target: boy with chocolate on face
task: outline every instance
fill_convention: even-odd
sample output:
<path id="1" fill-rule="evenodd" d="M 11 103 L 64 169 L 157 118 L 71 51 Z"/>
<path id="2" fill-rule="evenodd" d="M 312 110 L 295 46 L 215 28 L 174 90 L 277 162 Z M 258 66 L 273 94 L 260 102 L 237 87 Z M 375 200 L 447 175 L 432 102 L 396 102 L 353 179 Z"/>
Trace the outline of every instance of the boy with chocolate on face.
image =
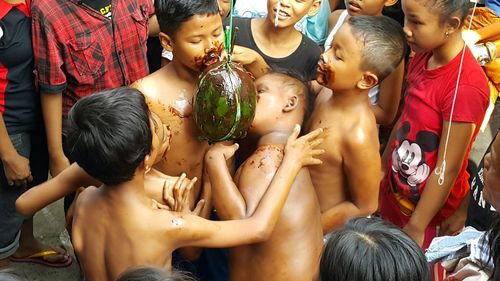
<path id="1" fill-rule="evenodd" d="M 309 123 L 309 130 L 325 128 L 325 141 L 321 147 L 327 152 L 320 158 L 324 164 L 310 168 L 311 176 L 320 202 L 323 230 L 325 234 L 343 225 L 349 218 L 369 215 L 377 210 L 379 190 L 381 162 L 379 152 L 378 133 L 376 124 L 369 100 L 368 91 L 393 71 L 402 60 L 405 53 L 405 39 L 403 31 L 397 22 L 385 16 L 353 16 L 341 27 L 335 37 L 331 48 L 323 54 L 318 69 L 317 82 L 326 87 L 317 96 L 315 107 Z"/>
<path id="2" fill-rule="evenodd" d="M 301 123 L 308 114 L 308 101 L 311 95 L 302 81 L 281 73 L 269 73 L 256 80 L 257 95 L 256 114 L 249 132 L 259 137 L 257 148 L 252 154 L 240 167 L 235 176 L 234 181 L 226 165 L 227 158 L 234 154 L 235 147 L 226 146 L 226 157 L 214 155 L 209 149 L 205 157 L 206 166 L 215 197 L 214 202 L 219 217 L 224 220 L 242 219 L 252 216 L 270 191 L 270 183 L 283 159 L 283 150 L 288 135 L 294 130 L 294 126 Z M 238 281 L 269 280 L 277 281 L 310 280 L 318 280 L 318 265 L 322 247 L 322 234 L 320 208 L 308 169 L 301 169 L 296 177 L 289 195 L 272 234 L 266 241 L 229 248 L 230 280 Z M 213 149 L 225 146 L 216 143 Z M 318 160 L 315 164 L 322 163 Z"/>
<path id="3" fill-rule="evenodd" d="M 135 82 L 132 86 L 143 92 L 147 99 L 149 108 L 158 115 L 163 123 L 169 126 L 172 132 L 170 149 L 163 158 L 155 167 L 160 171 L 169 175 L 179 175 L 185 171 L 188 178 L 202 178 L 203 158 L 208 147 L 208 142 L 198 140 L 199 133 L 195 125 L 192 114 L 193 106 L 192 102 L 200 73 L 209 65 L 217 61 L 223 50 L 224 35 L 222 22 L 217 1 L 187 0 L 182 1 L 170 0 L 160 0 L 155 2 L 156 15 L 160 26 L 160 40 L 164 49 L 173 53 L 173 60 L 166 66 L 144 78 Z M 193 196 L 198 196 L 202 180 L 199 180 L 194 188 Z M 255 62 L 248 62 L 248 68 L 252 68 Z"/>

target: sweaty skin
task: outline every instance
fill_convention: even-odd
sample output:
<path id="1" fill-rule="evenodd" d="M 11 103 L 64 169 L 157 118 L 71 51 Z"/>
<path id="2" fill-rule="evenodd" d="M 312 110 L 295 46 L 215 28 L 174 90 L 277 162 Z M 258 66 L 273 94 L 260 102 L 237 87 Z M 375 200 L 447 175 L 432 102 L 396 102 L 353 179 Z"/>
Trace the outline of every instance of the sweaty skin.
<path id="1" fill-rule="evenodd" d="M 163 123 L 169 126 L 172 136 L 169 150 L 163 157 L 154 167 L 156 169 L 165 174 L 177 176 L 184 172 L 188 178 L 202 178 L 203 158 L 208 146 L 207 141 L 200 141 L 197 137 L 199 133 L 194 121 L 192 113 L 192 104 L 193 96 L 195 91 L 196 83 L 191 83 L 177 78 L 177 74 L 173 67 L 173 63 L 168 65 L 131 85 L 137 88 L 146 96 L 147 103 L 151 111 L 157 114 Z M 200 191 L 202 180 L 198 180 L 194 187 L 192 202 L 194 202 Z"/>
<path id="2" fill-rule="evenodd" d="M 322 215 L 323 233 L 327 233 L 343 225 L 347 219 L 357 216 L 367 216 L 376 210 L 378 198 L 379 173 L 380 162 L 377 126 L 367 98 L 364 102 L 355 103 L 347 101 L 336 101 L 332 96 L 331 90 L 323 89 L 317 97 L 315 107 L 308 126 L 309 131 L 319 128 L 325 128 L 325 140 L 321 146 L 327 152 L 320 158 L 324 164 L 311 167 L 310 171 L 312 180 L 318 196 Z"/>
<path id="3" fill-rule="evenodd" d="M 301 123 L 303 119 L 306 90 L 300 87 L 301 82 L 287 77 L 282 74 L 268 74 L 256 80 L 255 84 L 258 94 L 256 109 L 256 116 L 253 121 L 250 132 L 258 137 L 258 146 L 237 171 L 234 181 L 223 160 L 214 161 L 206 158 L 208 173 L 211 181 L 214 197 L 214 204 L 221 219 L 225 220 L 246 218 L 254 214 L 270 190 L 270 183 L 283 160 L 283 150 L 287 133 L 293 129 L 294 124 Z M 303 168 L 296 177 L 276 225 L 270 237 L 263 242 L 230 248 L 230 280 L 237 281 L 269 280 L 278 281 L 291 281 L 318 280 L 319 260 L 323 244 L 320 209 L 317 197 L 307 168 Z M 224 198 L 224 205 L 219 199 Z M 303 91 L 301 96 L 297 91 Z"/>
<path id="4" fill-rule="evenodd" d="M 238 281 L 265 280 L 283 281 L 304 280 L 317 280 L 318 274 L 318 265 L 323 244 L 319 205 L 308 169 L 304 167 L 297 176 L 288 197 L 284 207 L 273 232 L 267 241 L 260 243 L 231 248 L 230 253 L 230 280 Z M 281 146 L 263 145 L 258 148 L 253 155 L 248 158 L 238 172 L 235 181 L 245 199 L 248 214 L 252 214 L 256 208 L 281 162 L 283 157 Z"/>

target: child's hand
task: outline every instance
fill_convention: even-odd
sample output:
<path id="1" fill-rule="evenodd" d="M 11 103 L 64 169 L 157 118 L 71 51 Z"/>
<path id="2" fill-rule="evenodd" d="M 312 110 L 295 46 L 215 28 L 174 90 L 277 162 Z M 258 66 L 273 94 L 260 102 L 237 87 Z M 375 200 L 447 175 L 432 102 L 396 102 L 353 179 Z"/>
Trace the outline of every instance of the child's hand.
<path id="1" fill-rule="evenodd" d="M 297 139 L 297 138 L 300 133 L 300 125 L 296 125 L 293 132 L 288 139 L 286 144 L 285 151 L 285 157 L 293 157 L 297 163 L 301 166 L 315 165 L 322 164 L 322 161 L 316 158 L 318 156 L 326 152 L 322 149 L 314 149 L 323 142 L 323 128 L 317 129 Z"/>
<path id="2" fill-rule="evenodd" d="M 176 182 L 173 186 L 173 196 L 170 200 L 168 190 L 166 192 L 164 188 L 164 200 L 168 201 L 173 199 L 173 206 L 172 211 L 179 212 L 190 213 L 195 215 L 199 215 L 204 204 L 204 199 L 200 200 L 193 211 L 190 210 L 191 201 L 190 201 L 192 189 L 197 180 L 196 177 L 191 180 L 187 179 L 185 174 L 183 173 Z"/>
<path id="3" fill-rule="evenodd" d="M 409 224 L 407 224 L 403 229 L 404 232 L 409 236 L 421 247 L 422 247 L 424 241 L 425 235 L 424 231 L 419 230 Z"/>
<path id="4" fill-rule="evenodd" d="M 232 158 L 239 147 L 237 143 L 230 145 L 226 142 L 227 143 L 217 143 L 211 146 L 209 150 L 207 151 L 206 155 L 206 159 L 209 161 L 213 159 L 218 159 L 218 157 L 224 157 L 224 160 L 228 160 Z"/>
<path id="5" fill-rule="evenodd" d="M 24 184 L 33 180 L 30 169 L 29 160 L 15 152 L 12 156 L 4 159 L 2 159 L 3 166 L 6 179 L 9 186 L 14 186 L 12 185 L 18 186 Z"/>
<path id="6" fill-rule="evenodd" d="M 257 78 L 258 78 L 267 73 L 270 69 L 266 62 L 259 53 L 252 49 L 240 46 L 234 46 L 232 57 L 233 61 L 241 64 Z"/>

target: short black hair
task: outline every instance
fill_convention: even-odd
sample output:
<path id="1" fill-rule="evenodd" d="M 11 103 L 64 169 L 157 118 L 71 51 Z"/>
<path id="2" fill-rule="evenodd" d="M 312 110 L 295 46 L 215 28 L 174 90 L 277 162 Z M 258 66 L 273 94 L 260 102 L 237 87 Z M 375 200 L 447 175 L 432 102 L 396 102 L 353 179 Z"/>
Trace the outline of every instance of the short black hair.
<path id="1" fill-rule="evenodd" d="M 121 275 L 116 281 L 196 281 L 196 279 L 187 273 L 182 272 L 178 271 L 167 272 L 162 268 L 150 266 L 144 266 L 142 267 L 134 267 L 129 269 Z"/>
<path id="2" fill-rule="evenodd" d="M 181 25 L 181 24 L 188 20 L 195 15 L 212 15 L 220 13 L 217 0 L 154 0 L 155 11 L 161 32 L 173 37 Z"/>
<path id="3" fill-rule="evenodd" d="M 116 185 L 132 179 L 136 170 L 151 151 L 152 139 L 149 117 L 150 113 L 143 94 L 139 90 L 123 87 L 98 93 L 82 98 L 74 105 L 69 114 L 69 127 L 66 142 L 71 158 L 90 175 L 106 185 Z"/>
<path id="4" fill-rule="evenodd" d="M 470 4 L 470 0 L 423 0 L 425 1 L 424 5 L 428 8 L 435 12 L 439 14 L 440 20 L 443 23 L 450 19 L 456 14 L 460 19 L 462 25 L 469 12 Z"/>
<path id="5" fill-rule="evenodd" d="M 400 229 L 388 223 L 376 218 L 356 218 L 347 222 L 344 227 L 331 233 L 323 252 L 320 263 L 320 280 L 325 281 L 364 281 L 368 280 L 373 281 L 431 281 L 429 266 L 421 249 L 416 243 Z"/>
<path id="6" fill-rule="evenodd" d="M 354 35 L 363 45 L 363 52 L 361 62 L 362 69 L 366 71 L 372 71 L 378 77 L 379 83 L 388 76 L 396 69 L 403 59 L 406 53 L 407 46 L 404 31 L 398 22 L 386 16 L 353 16 L 348 19 L 348 22 Z"/>

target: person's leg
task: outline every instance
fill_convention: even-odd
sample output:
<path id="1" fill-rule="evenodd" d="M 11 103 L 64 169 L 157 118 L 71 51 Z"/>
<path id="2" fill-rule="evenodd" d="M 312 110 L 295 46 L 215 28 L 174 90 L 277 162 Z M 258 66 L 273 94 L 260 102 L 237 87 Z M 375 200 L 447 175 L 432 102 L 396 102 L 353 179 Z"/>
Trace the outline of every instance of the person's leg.
<path id="1" fill-rule="evenodd" d="M 21 229 L 21 234 L 19 238 L 19 247 L 15 253 L 12 256 L 11 260 L 19 261 L 23 261 L 25 258 L 37 253 L 45 253 L 45 255 L 38 258 L 41 263 L 52 264 L 56 266 L 65 265 L 72 262 L 63 249 L 51 247 L 39 242 L 34 236 L 33 229 L 33 217 L 29 218 L 24 218 Z M 29 158 L 30 162 L 30 168 L 33 178 L 33 182 L 29 183 L 29 187 L 37 185 L 47 180 L 48 176 L 48 156 L 46 140 L 43 128 L 24 134 L 23 140 L 24 148 L 28 151 L 25 157 Z"/>
<path id="2" fill-rule="evenodd" d="M 24 220 L 24 218 L 16 213 L 15 204 L 16 199 L 26 190 L 26 186 L 9 186 L 6 179 L 3 164 L 0 160 L 0 266 L 9 266 L 8 258 L 16 252 L 19 247 L 20 230 Z M 19 154 L 25 157 L 29 157 L 29 138 L 27 141 L 27 134 L 22 133 L 9 136 L 14 146 Z"/>

